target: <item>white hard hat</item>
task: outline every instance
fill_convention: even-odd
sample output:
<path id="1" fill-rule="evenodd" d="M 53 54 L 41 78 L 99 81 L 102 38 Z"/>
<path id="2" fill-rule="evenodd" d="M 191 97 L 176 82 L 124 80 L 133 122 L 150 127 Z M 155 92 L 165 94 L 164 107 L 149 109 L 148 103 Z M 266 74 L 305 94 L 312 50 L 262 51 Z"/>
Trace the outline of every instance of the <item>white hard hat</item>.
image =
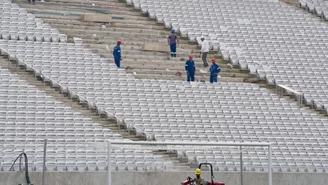
<path id="1" fill-rule="evenodd" d="M 201 36 L 201 39 L 204 39 L 204 36 Z"/>

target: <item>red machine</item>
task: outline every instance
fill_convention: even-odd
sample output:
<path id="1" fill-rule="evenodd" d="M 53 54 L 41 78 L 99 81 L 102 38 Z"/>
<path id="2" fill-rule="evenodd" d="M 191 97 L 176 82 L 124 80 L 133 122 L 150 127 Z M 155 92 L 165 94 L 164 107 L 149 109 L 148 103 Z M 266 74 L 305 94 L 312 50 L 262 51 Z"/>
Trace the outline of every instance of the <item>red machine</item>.
<path id="1" fill-rule="evenodd" d="M 187 180 L 184 181 L 180 184 L 183 185 L 191 185 L 192 181 L 191 177 L 188 177 Z"/>
<path id="2" fill-rule="evenodd" d="M 181 183 L 181 185 L 195 185 L 195 184 L 192 179 L 188 180 L 187 180 Z M 203 185 L 225 185 L 225 183 L 221 182 L 213 182 L 213 184 L 210 182 L 205 181 L 205 184 Z"/>
<path id="3" fill-rule="evenodd" d="M 211 182 L 203 181 L 205 182 L 204 185 L 225 185 L 225 183 L 221 182 L 214 182 L 214 178 L 213 169 L 212 165 L 209 163 L 203 163 L 199 164 L 199 169 L 201 169 L 201 166 L 204 165 L 209 165 L 211 169 Z M 195 185 L 195 183 L 191 177 L 188 177 L 186 181 L 185 179 L 185 181 L 180 184 L 182 185 Z"/>

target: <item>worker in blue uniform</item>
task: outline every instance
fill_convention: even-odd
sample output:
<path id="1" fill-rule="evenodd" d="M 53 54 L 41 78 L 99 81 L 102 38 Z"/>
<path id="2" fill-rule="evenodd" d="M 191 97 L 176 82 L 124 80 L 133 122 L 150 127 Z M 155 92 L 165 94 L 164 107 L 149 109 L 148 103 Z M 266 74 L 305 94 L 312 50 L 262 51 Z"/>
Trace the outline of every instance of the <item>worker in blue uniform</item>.
<path id="1" fill-rule="evenodd" d="M 216 64 L 216 62 L 215 58 L 213 58 L 211 59 L 212 63 L 211 67 L 209 68 L 210 76 L 210 83 L 217 82 L 218 76 L 218 74 L 221 70 L 218 64 Z"/>
<path id="2" fill-rule="evenodd" d="M 195 63 L 194 63 L 192 55 L 189 55 L 189 60 L 187 60 L 185 65 L 185 69 L 187 72 L 187 80 L 188 82 L 192 81 L 192 83 L 195 79 L 194 77 L 196 69 L 195 67 Z"/>
<path id="3" fill-rule="evenodd" d="M 179 46 L 179 40 L 176 34 L 175 35 L 175 30 L 173 29 L 172 28 L 171 33 L 168 37 L 168 39 L 167 37 L 168 43 L 170 47 L 170 51 L 171 57 L 176 57 L 176 53 L 177 53 L 176 49 L 177 43 Z"/>
<path id="4" fill-rule="evenodd" d="M 114 48 L 113 51 L 114 60 L 117 67 L 118 68 L 120 68 L 120 61 L 122 60 L 121 55 L 121 47 L 120 49 L 121 41 L 119 40 L 118 39 L 117 44 Z"/>

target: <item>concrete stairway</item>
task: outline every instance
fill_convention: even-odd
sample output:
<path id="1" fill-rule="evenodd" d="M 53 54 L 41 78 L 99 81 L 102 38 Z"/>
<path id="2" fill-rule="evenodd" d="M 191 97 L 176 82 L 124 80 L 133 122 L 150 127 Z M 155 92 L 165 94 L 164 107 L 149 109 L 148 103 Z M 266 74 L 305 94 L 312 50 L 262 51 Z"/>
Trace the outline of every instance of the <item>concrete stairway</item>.
<path id="1" fill-rule="evenodd" d="M 159 155 L 162 156 L 165 161 L 169 161 L 173 162 L 174 166 L 173 171 L 193 171 L 196 167 L 197 169 L 197 164 L 190 163 L 187 158 L 188 157 L 177 155 L 177 153 L 173 151 L 161 150 L 155 150 L 157 151 L 153 151 L 154 156 L 155 155 Z"/>
<path id="2" fill-rule="evenodd" d="M 170 31 L 164 29 L 164 26 L 144 16 L 138 11 L 118 0 L 97 1 L 57 0 L 42 3 L 38 2 L 35 6 L 27 4 L 25 0 L 17 0 L 15 1 L 28 10 L 28 12 L 35 13 L 36 17 L 43 18 L 44 22 L 48 23 L 63 33 L 67 34 L 69 42 L 73 42 L 73 37 L 82 37 L 85 47 L 91 48 L 94 53 L 97 53 L 113 62 L 112 53 L 112 49 L 118 39 L 122 40 L 122 52 L 123 58 L 122 65 L 129 73 L 133 73 L 136 78 L 183 80 L 186 80 L 186 75 L 184 69 L 184 65 L 189 54 L 193 54 L 195 59 L 197 68 L 196 77 L 196 81 L 209 81 L 207 69 L 202 68 L 202 63 L 200 59 L 199 48 L 195 43 L 191 43 L 187 40 L 180 38 L 180 45 L 178 48 L 178 55 L 176 59 L 168 59 L 168 53 L 143 51 L 142 47 L 144 43 L 160 44 L 168 47 L 166 38 Z M 238 69 L 233 69 L 228 62 L 223 60 L 218 52 L 210 52 L 208 59 L 215 57 L 222 68 L 220 81 L 241 82 L 256 81 L 256 78 L 251 78 L 247 72 L 243 72 Z M 69 16 L 69 14 L 80 15 L 84 13 L 90 13 L 86 8 L 96 8 L 109 10 L 113 17 L 113 22 L 105 26 L 101 23 L 81 22 L 79 16 Z"/>
<path id="3" fill-rule="evenodd" d="M 69 98 L 67 94 L 61 94 L 58 89 L 53 88 L 50 86 L 42 82 L 37 80 L 32 72 L 28 72 L 23 68 L 18 66 L 14 63 L 8 59 L 0 56 L 0 66 L 4 69 L 8 69 L 13 74 L 17 74 L 21 80 L 24 80 L 31 85 L 33 85 L 37 88 L 47 93 L 47 95 L 54 97 L 58 101 L 63 102 L 66 106 L 71 107 L 74 111 L 82 113 L 86 117 L 91 118 L 95 122 L 100 123 L 103 127 L 110 128 L 113 133 L 120 134 L 126 139 L 130 139 L 134 141 L 140 140 L 144 140 L 144 138 L 137 136 L 133 133 L 129 133 L 126 129 L 122 128 L 117 125 L 115 120 L 110 120 L 97 114 L 94 110 L 91 110 L 83 104 L 79 104 L 76 100 Z"/>

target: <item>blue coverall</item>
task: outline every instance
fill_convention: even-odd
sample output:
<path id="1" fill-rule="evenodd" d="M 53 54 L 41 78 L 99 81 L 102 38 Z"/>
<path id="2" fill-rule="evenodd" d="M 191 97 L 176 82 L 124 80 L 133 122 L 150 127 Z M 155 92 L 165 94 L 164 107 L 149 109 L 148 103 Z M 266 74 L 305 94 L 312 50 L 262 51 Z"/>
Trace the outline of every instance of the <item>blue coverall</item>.
<path id="1" fill-rule="evenodd" d="M 209 70 L 210 74 L 210 83 L 217 82 L 218 74 L 221 70 L 218 64 L 214 63 L 213 63 L 210 68 Z"/>
<path id="2" fill-rule="evenodd" d="M 170 45 L 171 57 L 176 57 L 176 43 L 171 43 Z"/>
<path id="3" fill-rule="evenodd" d="M 119 69 L 120 67 L 121 53 L 121 49 L 119 45 L 116 45 L 113 50 L 113 55 L 114 57 L 115 63 Z"/>
<path id="4" fill-rule="evenodd" d="M 176 49 L 176 45 L 177 35 L 172 33 L 172 34 L 169 35 L 168 38 L 170 42 L 169 45 L 170 43 L 170 51 L 171 57 L 176 57 L 176 51 L 177 53 Z"/>
<path id="5" fill-rule="evenodd" d="M 194 81 L 195 70 L 196 70 L 194 61 L 192 60 L 187 60 L 185 65 L 185 69 L 187 72 L 187 80 L 188 82 L 193 81 Z"/>

